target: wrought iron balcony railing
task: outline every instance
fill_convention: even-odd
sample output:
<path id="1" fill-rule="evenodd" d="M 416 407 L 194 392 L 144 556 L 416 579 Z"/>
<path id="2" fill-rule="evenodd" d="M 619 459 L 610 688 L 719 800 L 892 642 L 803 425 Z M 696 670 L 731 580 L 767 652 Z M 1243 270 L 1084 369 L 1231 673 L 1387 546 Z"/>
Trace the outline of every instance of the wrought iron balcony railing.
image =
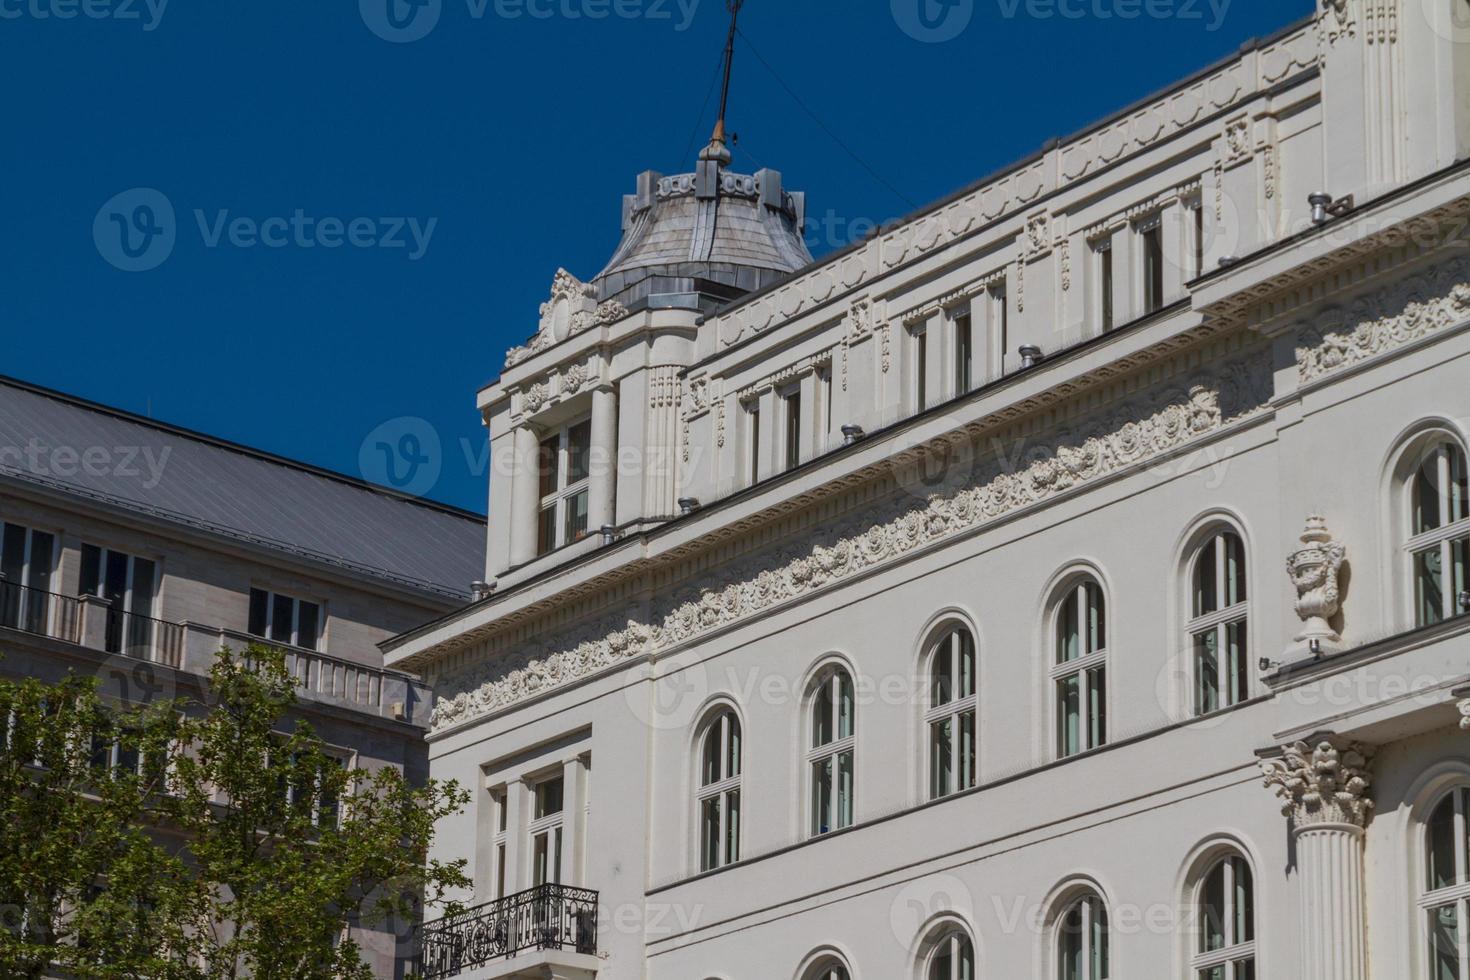
<path id="1" fill-rule="evenodd" d="M 0 577 L 0 626 L 75 643 L 79 642 L 81 617 L 80 599 L 31 588 Z"/>
<path id="2" fill-rule="evenodd" d="M 500 959 L 532 951 L 560 950 L 591 955 L 596 954 L 597 891 L 546 884 L 476 908 L 456 917 L 438 920 L 421 927 L 420 973 L 425 980 L 443 980 Z"/>

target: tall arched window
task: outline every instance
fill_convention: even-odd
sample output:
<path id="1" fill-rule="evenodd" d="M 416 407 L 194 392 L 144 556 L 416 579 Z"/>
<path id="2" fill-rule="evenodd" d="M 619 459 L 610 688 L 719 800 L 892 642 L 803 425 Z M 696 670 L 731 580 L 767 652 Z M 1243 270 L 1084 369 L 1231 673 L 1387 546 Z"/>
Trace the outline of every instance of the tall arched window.
<path id="1" fill-rule="evenodd" d="M 803 974 L 802 980 L 851 980 L 850 972 L 845 964 L 835 957 L 828 957 L 823 959 Z"/>
<path id="2" fill-rule="evenodd" d="M 1428 920 L 1429 980 L 1470 980 L 1470 897 L 1465 886 L 1470 883 L 1470 858 L 1467 854 L 1467 817 L 1470 813 L 1470 789 L 1460 788 L 1447 795 L 1432 811 L 1426 827 L 1426 879 L 1419 905 L 1426 912 Z"/>
<path id="3" fill-rule="evenodd" d="M 814 686 L 811 702 L 810 746 L 807 759 L 810 776 L 810 836 L 818 836 L 851 826 L 853 822 L 855 782 L 855 699 L 852 677 L 840 667 L 831 667 L 822 672 Z"/>
<path id="4" fill-rule="evenodd" d="M 1470 612 L 1470 501 L 1465 451 L 1457 444 L 1444 438 L 1432 444 L 1411 476 L 1408 497 L 1410 512 L 1410 536 L 1406 545 L 1412 567 L 1416 625 L 1425 626 Z"/>
<path id="5" fill-rule="evenodd" d="M 926 980 L 975 980 L 976 972 L 974 946 L 968 935 L 958 929 L 954 929 L 939 940 L 931 952 L 925 976 Z"/>
<path id="6" fill-rule="evenodd" d="M 1256 980 L 1255 909 L 1253 876 L 1248 863 L 1241 856 L 1229 856 L 1218 861 L 1201 881 L 1196 901 L 1200 916 L 1199 940 L 1191 963 L 1193 980 Z"/>
<path id="7" fill-rule="evenodd" d="M 928 728 L 929 794 L 932 800 L 975 787 L 977 779 L 977 717 L 976 644 L 969 630 L 960 625 L 945 630 L 930 647 L 928 657 L 929 684 L 929 706 L 925 720 Z"/>
<path id="8" fill-rule="evenodd" d="M 1107 909 L 1102 900 L 1094 894 L 1088 894 L 1075 901 L 1060 918 L 1057 937 L 1059 972 L 1059 980 L 1109 980 L 1110 940 Z"/>
<path id="9" fill-rule="evenodd" d="M 1107 637 L 1106 600 L 1101 586 L 1092 578 L 1082 578 L 1063 592 L 1055 607 L 1055 660 L 1050 672 L 1055 689 L 1057 728 L 1057 749 L 1059 756 L 1065 757 L 1102 746 L 1107 739 L 1106 695 Z"/>
<path id="10" fill-rule="evenodd" d="M 700 833 L 700 871 L 708 871 L 738 861 L 740 857 L 741 778 L 742 772 L 742 734 L 740 722 L 732 710 L 722 709 L 709 723 L 702 740 L 698 797 Z"/>
<path id="11" fill-rule="evenodd" d="M 1194 714 L 1201 715 L 1240 703 L 1249 697 L 1249 661 L 1247 639 L 1247 617 L 1246 560 L 1244 544 L 1235 531 L 1223 529 L 1210 536 L 1196 555 L 1191 576 L 1191 616 L 1188 629 L 1193 651 L 1194 695 Z"/>

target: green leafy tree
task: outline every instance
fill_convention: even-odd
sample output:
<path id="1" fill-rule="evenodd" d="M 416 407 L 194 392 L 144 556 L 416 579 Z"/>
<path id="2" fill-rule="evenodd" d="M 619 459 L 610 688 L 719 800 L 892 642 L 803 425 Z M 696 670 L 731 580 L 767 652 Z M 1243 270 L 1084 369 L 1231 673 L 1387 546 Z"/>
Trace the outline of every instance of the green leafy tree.
<path id="1" fill-rule="evenodd" d="M 221 651 L 211 672 L 209 705 L 176 703 L 110 712 L 89 680 L 72 679 L 57 687 L 0 681 L 0 699 L 14 717 L 0 770 L 0 812 L 8 831 L 0 836 L 0 898 L 8 912 L 0 938 L 0 967 L 6 976 L 39 977 L 60 971 L 77 977 L 200 980 L 371 980 L 375 975 L 363 955 L 364 932 L 384 923 L 413 921 L 425 906 L 443 905 L 449 890 L 469 887 L 463 863 L 427 860 L 437 822 L 462 810 L 469 797 L 454 783 L 413 786 L 395 769 L 346 769 L 305 721 L 288 722 L 296 702 L 295 684 L 279 651 L 253 646 L 242 654 Z"/>

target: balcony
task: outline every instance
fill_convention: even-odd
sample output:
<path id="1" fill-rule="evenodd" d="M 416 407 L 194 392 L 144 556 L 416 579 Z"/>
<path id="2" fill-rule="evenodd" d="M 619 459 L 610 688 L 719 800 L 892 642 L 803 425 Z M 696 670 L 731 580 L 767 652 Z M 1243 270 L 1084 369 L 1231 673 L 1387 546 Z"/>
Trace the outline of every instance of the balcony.
<path id="1" fill-rule="evenodd" d="M 555 966 L 555 975 L 594 977 L 597 969 L 596 942 L 598 892 L 549 883 L 476 908 L 461 915 L 428 923 L 421 930 L 419 973 L 427 980 L 465 976 L 480 980 L 545 975 L 546 967 Z"/>

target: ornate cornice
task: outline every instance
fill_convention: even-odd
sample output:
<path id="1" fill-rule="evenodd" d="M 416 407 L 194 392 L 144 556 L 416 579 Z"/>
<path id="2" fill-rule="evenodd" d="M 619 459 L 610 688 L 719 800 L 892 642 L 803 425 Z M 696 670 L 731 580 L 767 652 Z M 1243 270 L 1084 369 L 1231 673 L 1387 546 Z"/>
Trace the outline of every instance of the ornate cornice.
<path id="1" fill-rule="evenodd" d="M 782 603 L 804 599 L 822 589 L 983 527 L 1008 515 L 1170 453 L 1264 408 L 1272 392 L 1269 353 L 1259 349 L 1171 384 L 1145 388 L 1110 410 L 1053 421 L 1050 431 L 1030 435 L 1025 461 L 1018 466 L 1006 453 L 975 453 L 979 434 L 962 430 L 941 440 L 949 453 L 968 445 L 971 450 L 947 459 L 947 480 L 932 486 L 923 482 L 921 461 L 937 448 L 922 447 L 884 462 L 885 492 L 840 520 L 819 523 L 806 538 L 785 537 L 779 546 L 748 552 L 715 575 L 705 574 L 699 587 L 660 593 L 636 608 L 619 610 L 561 634 L 532 633 L 502 654 L 481 656 L 461 670 L 439 679 L 433 727 L 437 731 L 505 708 L 634 657 L 662 653 L 718 630 L 745 622 Z"/>
<path id="2" fill-rule="evenodd" d="M 549 299 L 539 307 L 541 317 L 537 335 L 526 345 L 513 348 L 506 354 L 505 369 L 510 369 L 557 344 L 595 327 L 615 323 L 627 316 L 629 312 L 618 301 L 597 302 L 595 286 L 581 281 L 564 269 L 559 269 L 554 278 Z"/>
<path id="3" fill-rule="evenodd" d="M 1261 764 L 1266 786 L 1274 790 L 1283 803 L 1282 811 L 1298 829 L 1327 824 L 1346 824 L 1362 828 L 1366 827 L 1375 805 L 1371 798 L 1370 749 L 1357 743 L 1348 743 L 1332 737 L 1322 737 L 1312 746 L 1305 742 L 1297 742 L 1283 747 L 1281 757 L 1264 760 Z"/>
<path id="4" fill-rule="evenodd" d="M 1470 258 L 1461 257 L 1362 296 L 1346 307 L 1327 310 L 1298 332 L 1296 356 L 1301 383 L 1307 383 L 1470 319 Z"/>

